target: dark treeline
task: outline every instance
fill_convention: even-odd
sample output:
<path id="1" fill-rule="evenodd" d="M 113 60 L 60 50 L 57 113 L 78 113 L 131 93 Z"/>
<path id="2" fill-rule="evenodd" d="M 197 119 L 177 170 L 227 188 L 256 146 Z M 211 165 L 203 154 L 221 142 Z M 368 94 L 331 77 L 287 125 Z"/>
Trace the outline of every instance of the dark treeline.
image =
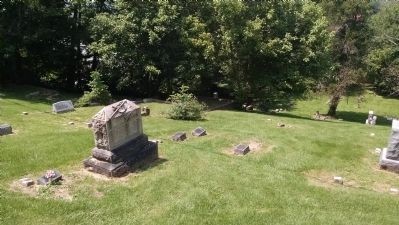
<path id="1" fill-rule="evenodd" d="M 150 1 L 106 0 L 0 0 L 0 84 L 23 83 L 48 86 L 53 88 L 80 91 L 86 90 L 91 79 L 90 72 L 97 71 L 101 78 L 113 93 L 145 97 L 150 96 L 166 97 L 184 85 L 197 94 L 208 95 L 214 91 L 235 99 L 239 102 L 254 102 L 261 108 L 266 109 L 277 104 L 285 103 L 311 89 L 325 87 L 331 91 L 330 113 L 334 114 L 339 100 L 352 86 L 367 83 L 373 84 L 381 94 L 399 96 L 398 27 L 398 3 L 394 1 L 348 0 L 325 1 L 295 0 L 244 1 L 232 0 L 199 1 L 175 0 Z"/>

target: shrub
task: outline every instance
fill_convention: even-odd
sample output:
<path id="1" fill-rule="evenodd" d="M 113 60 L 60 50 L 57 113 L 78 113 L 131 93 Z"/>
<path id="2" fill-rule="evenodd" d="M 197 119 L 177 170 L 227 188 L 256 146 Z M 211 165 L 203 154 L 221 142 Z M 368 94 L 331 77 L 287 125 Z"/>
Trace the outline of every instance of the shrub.
<path id="1" fill-rule="evenodd" d="M 79 108 L 80 107 L 88 106 L 94 103 L 103 104 L 107 104 L 110 102 L 111 98 L 111 94 L 109 93 L 107 85 L 103 83 L 101 79 L 101 75 L 98 71 L 94 71 L 90 73 L 92 79 L 89 83 L 91 90 L 90 92 L 84 92 L 84 95 L 80 98 L 78 100 L 76 104 Z"/>
<path id="2" fill-rule="evenodd" d="M 168 99 L 168 101 L 171 101 L 172 105 L 168 113 L 168 117 L 172 119 L 183 120 L 198 120 L 203 118 L 203 113 L 205 109 L 205 105 L 199 102 L 193 94 L 188 92 L 188 86 L 182 86 L 179 92 L 172 94 Z"/>

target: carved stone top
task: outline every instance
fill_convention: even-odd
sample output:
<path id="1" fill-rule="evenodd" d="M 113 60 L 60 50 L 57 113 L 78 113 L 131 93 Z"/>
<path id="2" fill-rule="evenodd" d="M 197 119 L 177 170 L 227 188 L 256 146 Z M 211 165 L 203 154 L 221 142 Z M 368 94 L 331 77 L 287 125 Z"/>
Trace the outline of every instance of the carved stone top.
<path id="1" fill-rule="evenodd" d="M 140 107 L 133 102 L 125 99 L 116 103 L 109 105 L 105 107 L 96 114 L 92 119 L 91 124 L 91 128 L 93 129 L 96 147 L 102 149 L 106 150 L 111 151 L 119 147 L 141 135 L 143 133 L 141 117 L 141 112 Z"/>
<path id="2" fill-rule="evenodd" d="M 92 119 L 101 121 L 106 122 L 114 118 L 120 117 L 121 116 L 125 116 L 125 117 L 137 109 L 141 108 L 133 102 L 125 99 L 123 100 L 107 106 L 105 107 L 95 115 Z"/>

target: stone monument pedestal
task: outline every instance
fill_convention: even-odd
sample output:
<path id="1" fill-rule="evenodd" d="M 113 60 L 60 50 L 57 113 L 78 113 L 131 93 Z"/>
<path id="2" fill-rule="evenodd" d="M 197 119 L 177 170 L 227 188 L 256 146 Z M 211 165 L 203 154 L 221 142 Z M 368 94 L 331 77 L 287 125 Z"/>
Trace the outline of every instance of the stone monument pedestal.
<path id="1" fill-rule="evenodd" d="M 380 168 L 388 170 L 395 172 L 399 172 L 399 162 L 398 160 L 394 160 L 386 158 L 387 152 L 387 148 L 385 148 L 381 151 L 380 155 L 379 164 L 380 164 Z"/>
<path id="2" fill-rule="evenodd" d="M 83 161 L 84 166 L 94 172 L 105 175 L 111 177 L 119 177 L 125 174 L 138 166 L 143 162 L 152 161 L 158 158 L 158 149 L 157 142 L 148 141 L 148 137 L 146 135 L 142 135 L 133 140 L 126 144 L 112 151 L 108 151 L 96 148 L 92 148 L 92 156 L 87 159 Z"/>

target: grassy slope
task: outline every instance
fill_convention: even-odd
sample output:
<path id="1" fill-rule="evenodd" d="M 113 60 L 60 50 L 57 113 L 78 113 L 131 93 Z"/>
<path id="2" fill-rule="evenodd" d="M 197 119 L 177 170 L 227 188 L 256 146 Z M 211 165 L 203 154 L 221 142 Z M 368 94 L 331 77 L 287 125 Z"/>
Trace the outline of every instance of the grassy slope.
<path id="1" fill-rule="evenodd" d="M 66 201 L 42 197 L 34 198 L 10 190 L 10 182 L 27 175 L 38 176 L 49 168 L 57 168 L 64 172 L 81 168 L 81 160 L 88 156 L 93 145 L 92 132 L 83 125 L 100 107 L 78 109 L 74 112 L 60 115 L 51 114 L 50 102 L 30 101 L 24 98 L 25 94 L 34 91 L 27 88 L 14 90 L 0 91 L 0 123 L 10 123 L 16 131 L 15 135 L 0 137 L 0 224 L 398 224 L 399 196 L 372 191 L 372 187 L 377 183 L 399 187 L 398 175 L 376 170 L 378 157 L 372 154 L 373 148 L 385 146 L 390 132 L 389 123 L 380 117 L 376 127 L 368 127 L 362 124 L 371 108 L 379 115 L 399 114 L 399 101 L 386 99 L 371 95 L 366 96 L 367 102 L 362 104 L 360 109 L 356 109 L 356 98 L 350 98 L 348 105 L 345 100 L 340 106 L 341 116 L 345 121 L 322 122 L 309 120 L 309 115 L 318 110 L 326 110 L 326 97 L 299 102 L 293 111 L 276 115 L 269 115 L 228 111 L 214 111 L 207 114 L 206 121 L 192 122 L 167 120 L 160 114 L 167 109 L 167 105 L 149 104 L 153 115 L 143 119 L 145 133 L 152 138 L 164 140 L 160 146 L 160 155 L 163 159 L 158 164 L 138 172 L 136 176 L 129 176 L 125 182 L 102 182 L 88 177 L 73 186 L 74 201 Z M 305 174 L 312 171 L 322 171 L 343 176 L 347 179 L 356 181 L 357 188 L 334 186 L 327 188 L 310 185 Z M 235 144 L 252 139 L 262 142 L 265 148 L 275 146 L 270 153 L 253 153 L 243 157 L 237 157 L 223 153 Z M 201 138 L 193 138 L 181 143 L 170 142 L 169 137 L 176 131 L 190 131 L 197 126 L 202 126 L 208 130 L 209 135 Z M 104 197 L 96 198 L 90 193 L 93 188 L 102 193 Z M 276 128 L 277 121 L 285 123 L 292 128 Z M 66 125 L 70 121 L 75 121 L 75 126 Z M 30 112 L 26 117 L 20 114 L 24 111 Z M 375 133 L 375 137 L 370 137 L 370 133 Z"/>

